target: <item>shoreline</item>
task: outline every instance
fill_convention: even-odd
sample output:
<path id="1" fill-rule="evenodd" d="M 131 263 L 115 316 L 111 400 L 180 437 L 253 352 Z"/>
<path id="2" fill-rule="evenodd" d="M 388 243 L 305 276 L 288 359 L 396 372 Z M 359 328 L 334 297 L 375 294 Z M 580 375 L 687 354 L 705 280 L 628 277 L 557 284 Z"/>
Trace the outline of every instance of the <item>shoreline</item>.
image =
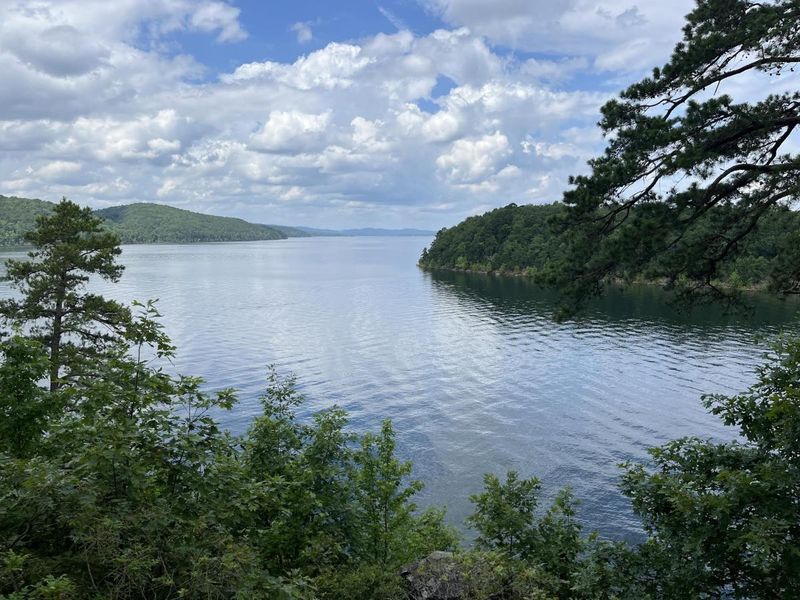
<path id="1" fill-rule="evenodd" d="M 535 274 L 526 271 L 532 267 L 527 267 L 523 270 L 502 271 L 496 270 L 463 269 L 452 267 L 436 267 L 424 266 L 418 262 L 416 266 L 420 269 L 427 272 L 443 272 L 479 275 L 490 277 L 516 279 L 526 279 L 535 284 L 544 287 L 548 287 L 535 281 Z M 639 279 L 628 282 L 622 279 L 617 279 L 607 282 L 607 285 L 616 285 L 622 287 L 627 287 L 632 285 L 657 286 L 667 291 L 671 291 L 665 287 L 667 283 L 666 279 Z M 768 287 L 766 283 L 751 285 L 735 286 L 727 282 L 715 281 L 713 286 L 728 290 L 733 289 L 748 293 L 764 293 L 768 291 Z"/>

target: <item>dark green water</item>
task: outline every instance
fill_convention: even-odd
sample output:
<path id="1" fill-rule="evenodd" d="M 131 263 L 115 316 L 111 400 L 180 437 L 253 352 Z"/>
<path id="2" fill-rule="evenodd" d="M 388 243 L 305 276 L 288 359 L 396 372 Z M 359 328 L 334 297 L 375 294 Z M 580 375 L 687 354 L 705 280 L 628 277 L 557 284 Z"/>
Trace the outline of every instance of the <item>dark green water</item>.
<path id="1" fill-rule="evenodd" d="M 793 327 L 798 305 L 764 298 L 755 299 L 755 313 L 748 319 L 726 317 L 712 308 L 681 316 L 669 307 L 659 289 L 647 287 L 608 294 L 577 321 L 559 325 L 551 320 L 555 298 L 522 280 L 421 272 L 414 264 L 428 238 L 308 238 L 273 242 L 124 247 L 126 272 L 120 285 L 95 287 L 103 293 L 124 300 L 158 298 L 168 332 L 179 348 L 176 371 L 204 376 L 211 388 L 234 386 L 240 390 L 241 404 L 223 419 L 231 429 L 242 431 L 256 412 L 266 364 L 274 364 L 282 374 L 295 373 L 308 399 L 308 411 L 338 403 L 351 413 L 353 429 L 376 428 L 383 417 L 394 419 L 402 455 L 415 461 L 415 475 L 427 484 L 419 503 L 447 503 L 452 522 L 461 522 L 471 508 L 466 496 L 479 490 L 483 472 L 514 469 L 541 477 L 547 495 L 568 484 L 583 501 L 581 512 L 585 524 L 610 536 L 637 538 L 638 524 L 616 488 L 620 461 L 646 458 L 646 448 L 686 434 L 728 439 L 734 434 L 703 410 L 698 398 L 704 392 L 735 392 L 751 384 L 767 338 Z M 0 283 L 0 296 L 11 292 Z"/>

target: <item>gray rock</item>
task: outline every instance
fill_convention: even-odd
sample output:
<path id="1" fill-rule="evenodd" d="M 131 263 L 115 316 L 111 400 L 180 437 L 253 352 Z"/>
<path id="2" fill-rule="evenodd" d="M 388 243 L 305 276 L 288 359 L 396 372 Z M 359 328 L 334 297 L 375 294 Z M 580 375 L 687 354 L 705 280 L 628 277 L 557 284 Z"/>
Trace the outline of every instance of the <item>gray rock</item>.
<path id="1" fill-rule="evenodd" d="M 425 558 L 402 569 L 400 575 L 405 579 L 409 597 L 413 600 L 460 600 L 466 596 L 467 587 L 463 580 L 461 569 L 452 552 L 434 551 Z"/>

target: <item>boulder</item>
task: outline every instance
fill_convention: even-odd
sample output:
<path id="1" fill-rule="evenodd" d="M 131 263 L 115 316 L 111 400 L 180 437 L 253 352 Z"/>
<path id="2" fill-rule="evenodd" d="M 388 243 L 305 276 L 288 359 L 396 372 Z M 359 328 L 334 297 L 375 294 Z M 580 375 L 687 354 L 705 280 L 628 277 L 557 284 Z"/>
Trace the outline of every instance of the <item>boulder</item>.
<path id="1" fill-rule="evenodd" d="M 404 578 L 409 596 L 413 600 L 460 600 L 466 596 L 467 587 L 463 579 L 461 569 L 452 552 L 435 551 L 423 559 L 403 568 L 399 575 Z"/>

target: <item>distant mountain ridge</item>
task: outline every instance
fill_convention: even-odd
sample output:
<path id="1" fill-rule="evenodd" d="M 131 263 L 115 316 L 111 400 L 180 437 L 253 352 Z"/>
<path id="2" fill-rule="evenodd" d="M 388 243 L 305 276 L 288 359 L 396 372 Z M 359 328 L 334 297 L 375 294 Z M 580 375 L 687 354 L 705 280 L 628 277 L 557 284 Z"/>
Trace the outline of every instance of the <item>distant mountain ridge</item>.
<path id="1" fill-rule="evenodd" d="M 109 223 L 109 228 L 119 234 L 123 243 L 181 243 L 235 241 L 249 241 L 286 239 L 287 235 L 268 226 L 250 223 L 237 218 L 212 216 L 158 204 L 139 203 L 97 210 L 93 212 Z"/>
<path id="2" fill-rule="evenodd" d="M 362 237 L 377 236 L 390 236 L 394 237 L 413 236 L 431 236 L 436 235 L 434 231 L 409 228 L 397 229 L 373 228 L 360 228 L 336 230 L 328 229 L 322 229 L 300 226 L 296 228 L 312 236 L 317 236 L 321 237 L 328 236 L 358 236 Z"/>
<path id="3" fill-rule="evenodd" d="M 95 210 L 95 214 L 102 218 L 108 223 L 108 227 L 119 235 L 123 244 L 152 243 L 187 243 L 274 240 L 290 238 L 320 236 L 379 236 L 434 235 L 424 230 L 402 229 L 398 230 L 369 228 L 359 229 L 331 230 L 252 223 L 238 218 L 208 215 L 160 204 L 148 203 L 135 203 Z M 4 196 L 0 195 L 0 246 L 17 246 L 25 244 L 24 234 L 35 226 L 36 217 L 51 211 L 54 203 L 43 200 Z"/>
<path id="4" fill-rule="evenodd" d="M 312 237 L 311 234 L 297 227 L 288 226 L 271 224 L 268 224 L 264 226 L 277 230 L 282 233 L 287 237 L 291 238 L 308 237 Z"/>

